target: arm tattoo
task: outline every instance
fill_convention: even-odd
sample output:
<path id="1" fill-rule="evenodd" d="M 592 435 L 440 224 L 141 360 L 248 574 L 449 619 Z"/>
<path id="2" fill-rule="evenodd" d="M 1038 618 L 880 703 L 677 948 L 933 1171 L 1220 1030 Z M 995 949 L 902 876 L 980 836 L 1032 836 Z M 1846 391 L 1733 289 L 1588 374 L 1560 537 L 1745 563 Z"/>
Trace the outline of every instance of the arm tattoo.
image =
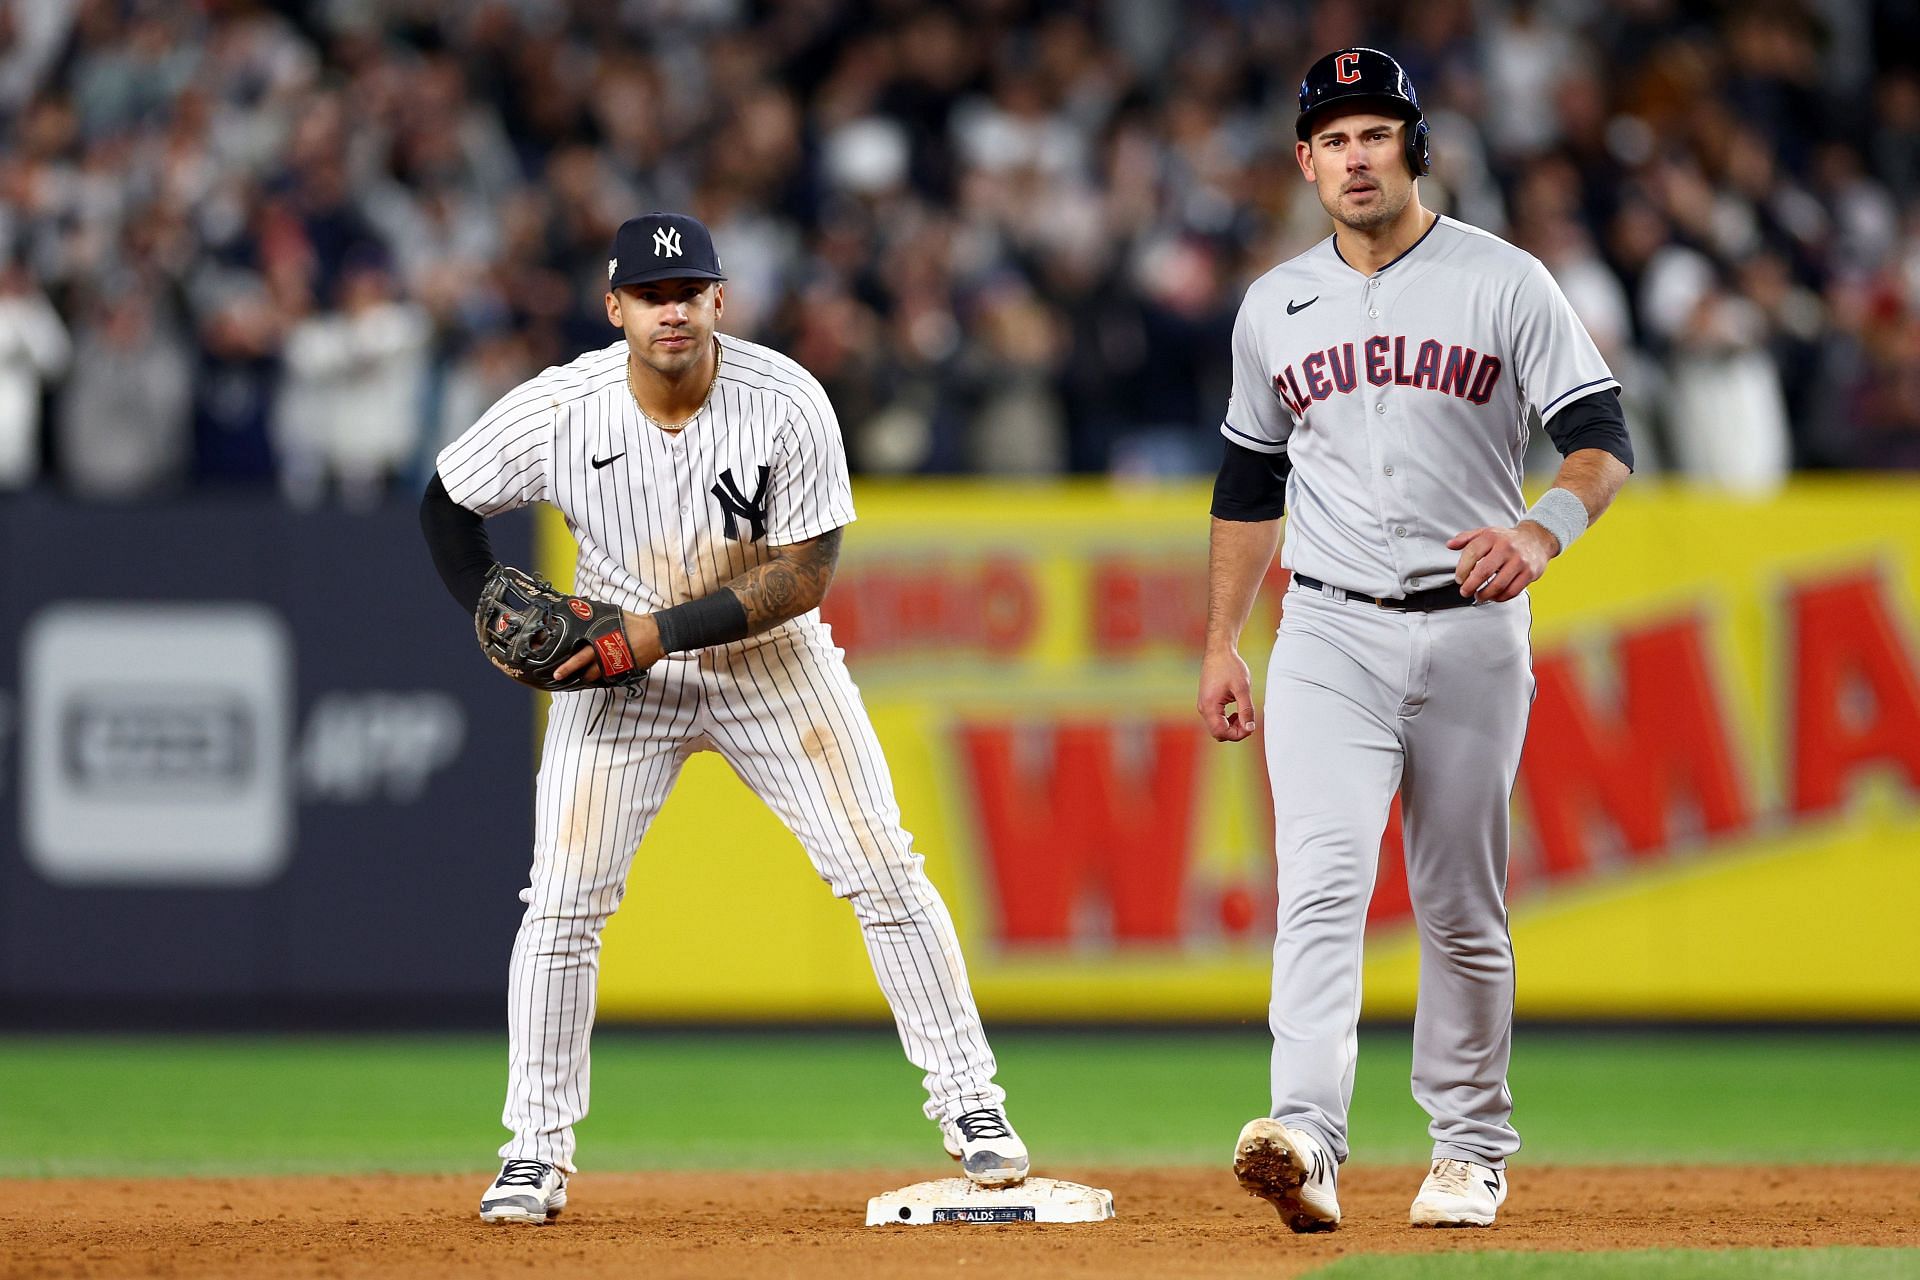
<path id="1" fill-rule="evenodd" d="M 777 548 L 772 558 L 735 578 L 726 585 L 740 600 L 747 613 L 751 633 L 756 634 L 820 605 L 836 570 L 843 530 L 835 529 L 806 541 Z"/>

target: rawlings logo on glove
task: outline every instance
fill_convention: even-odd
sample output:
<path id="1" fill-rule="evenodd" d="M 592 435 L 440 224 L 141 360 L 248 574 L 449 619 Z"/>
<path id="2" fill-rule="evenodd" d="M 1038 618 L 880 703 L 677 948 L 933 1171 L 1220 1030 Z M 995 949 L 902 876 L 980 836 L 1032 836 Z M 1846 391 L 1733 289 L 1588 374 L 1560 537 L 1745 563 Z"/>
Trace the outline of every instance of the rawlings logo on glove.
<path id="1" fill-rule="evenodd" d="M 626 638 L 622 611 L 614 605 L 559 593 L 549 583 L 502 564 L 490 572 L 475 612 L 476 634 L 484 653 L 494 665 L 518 681 L 546 691 L 567 691 L 608 685 L 617 686 L 635 684 L 646 679 L 646 672 L 638 669 Z M 592 682 L 577 674 L 561 680 L 554 673 L 584 645 L 592 645 L 599 659 L 601 678 Z"/>

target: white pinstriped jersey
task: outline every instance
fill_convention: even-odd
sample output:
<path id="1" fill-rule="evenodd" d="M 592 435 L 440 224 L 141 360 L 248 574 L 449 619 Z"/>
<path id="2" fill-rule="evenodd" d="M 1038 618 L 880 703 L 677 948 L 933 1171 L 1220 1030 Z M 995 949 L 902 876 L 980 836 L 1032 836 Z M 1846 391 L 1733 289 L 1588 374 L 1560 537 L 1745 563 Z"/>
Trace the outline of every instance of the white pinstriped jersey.
<path id="1" fill-rule="evenodd" d="M 1553 279 L 1538 259 L 1486 232 L 1441 215 L 1417 244 L 1369 278 L 1346 264 L 1332 237 L 1254 281 L 1239 310 L 1232 342 L 1233 388 L 1221 433 L 1243 447 L 1290 457 L 1283 565 L 1331 584 L 1377 596 L 1397 597 L 1452 581 L 1459 555 L 1444 545 L 1455 533 L 1482 526 L 1512 526 L 1525 515 L 1522 487 L 1530 409 L 1545 421 L 1574 400 L 1619 385 Z"/>
<path id="2" fill-rule="evenodd" d="M 707 404 L 678 432 L 663 431 L 643 418 L 628 387 L 625 339 L 543 372 L 512 390 L 437 457 L 439 474 L 452 500 L 486 517 L 539 501 L 549 502 L 563 513 L 580 549 L 575 592 L 638 612 L 653 612 L 709 594 L 770 557 L 772 548 L 812 538 L 855 519 L 844 448 L 835 412 L 819 382 L 799 364 L 775 350 L 728 335 L 717 335 L 722 350 L 717 380 Z M 739 644 L 748 645 L 782 633 L 823 629 L 815 609 Z"/>

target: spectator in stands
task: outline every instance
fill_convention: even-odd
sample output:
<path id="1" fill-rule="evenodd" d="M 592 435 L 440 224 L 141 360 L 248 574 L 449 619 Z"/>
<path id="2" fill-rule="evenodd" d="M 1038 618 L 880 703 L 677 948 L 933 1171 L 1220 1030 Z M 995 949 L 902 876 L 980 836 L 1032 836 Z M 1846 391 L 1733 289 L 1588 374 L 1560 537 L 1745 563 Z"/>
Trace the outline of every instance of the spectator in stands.
<path id="1" fill-rule="evenodd" d="M 156 497 L 176 492 L 186 483 L 191 455 L 192 362 L 148 287 L 132 281 L 95 299 L 77 340 L 75 366 L 85 374 L 74 378 L 60 405 L 56 450 L 62 482 L 68 491 L 84 498 L 118 500 Z"/>
<path id="2" fill-rule="evenodd" d="M 296 505 L 314 506 L 332 492 L 350 509 L 366 509 L 383 500 L 393 480 L 416 459 L 426 405 L 427 356 L 432 334 L 429 320 L 420 306 L 396 298 L 386 262 L 369 252 L 343 261 L 338 286 L 338 308 L 299 321 L 287 335 L 284 376 L 276 405 L 277 454 L 282 490 Z"/>
<path id="3" fill-rule="evenodd" d="M 46 296 L 19 263 L 0 263 L 0 491 L 24 489 L 34 484 L 41 468 L 42 395 L 47 384 L 66 372 L 71 351 L 68 329 Z"/>
<path id="4" fill-rule="evenodd" d="M 194 474 L 202 484 L 217 487 L 260 487 L 273 483 L 274 471 L 269 426 L 287 320 L 261 277 L 246 271 L 209 269 L 196 283 L 200 316 L 197 337 L 198 360 L 194 380 Z"/>

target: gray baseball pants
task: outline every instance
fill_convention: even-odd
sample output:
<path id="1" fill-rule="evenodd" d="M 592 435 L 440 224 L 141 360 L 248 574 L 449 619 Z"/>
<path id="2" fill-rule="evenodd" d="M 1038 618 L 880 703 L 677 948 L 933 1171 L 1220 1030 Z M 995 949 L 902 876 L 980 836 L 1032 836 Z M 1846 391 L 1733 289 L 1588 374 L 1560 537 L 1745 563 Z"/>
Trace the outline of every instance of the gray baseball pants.
<path id="1" fill-rule="evenodd" d="M 1412 1094 L 1430 1116 L 1434 1158 L 1460 1158 L 1499 1168 L 1519 1146 L 1507 1083 L 1515 984 L 1505 902 L 1510 802 L 1533 692 L 1528 599 L 1424 613 L 1395 612 L 1295 586 L 1286 594 L 1265 693 L 1265 742 L 1274 802 L 1279 891 L 1270 1019 L 1272 1116 L 1319 1137 L 1344 1161 L 1356 1056 L 1364 924 L 1392 798 L 1401 793 L 1407 875 L 1420 938 L 1420 972 L 1413 1044 Z"/>

